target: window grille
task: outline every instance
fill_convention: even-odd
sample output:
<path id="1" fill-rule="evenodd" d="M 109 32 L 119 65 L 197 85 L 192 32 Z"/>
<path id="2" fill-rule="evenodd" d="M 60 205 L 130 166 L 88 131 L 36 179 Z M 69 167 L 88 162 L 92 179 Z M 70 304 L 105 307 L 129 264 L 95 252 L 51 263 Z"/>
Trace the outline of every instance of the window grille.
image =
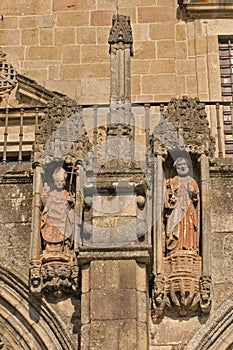
<path id="1" fill-rule="evenodd" d="M 220 66 L 221 81 L 222 97 L 222 101 L 231 102 L 223 106 L 223 121 L 224 125 L 225 145 L 225 150 L 226 156 L 233 156 L 233 138 L 232 134 L 233 126 L 233 36 L 226 38 L 219 37 L 219 44 Z"/>

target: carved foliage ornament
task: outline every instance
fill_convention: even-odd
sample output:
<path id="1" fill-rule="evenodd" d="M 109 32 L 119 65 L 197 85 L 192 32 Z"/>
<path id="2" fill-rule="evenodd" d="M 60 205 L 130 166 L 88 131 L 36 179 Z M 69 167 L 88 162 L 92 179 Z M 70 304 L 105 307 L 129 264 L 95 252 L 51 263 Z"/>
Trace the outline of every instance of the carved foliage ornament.
<path id="1" fill-rule="evenodd" d="M 36 139 L 33 148 L 33 158 L 34 162 L 38 162 L 44 165 L 47 165 L 53 161 L 59 161 L 63 162 L 66 157 L 69 164 L 71 158 L 73 163 L 80 161 L 81 152 L 83 160 L 83 155 L 90 151 L 91 145 L 87 137 L 81 113 L 81 107 L 73 100 L 65 96 L 63 99 L 54 98 L 49 102 L 41 120 L 41 124 L 36 134 Z M 71 157 L 69 161 L 67 156 L 69 153 Z"/>
<path id="2" fill-rule="evenodd" d="M 214 140 L 211 136 L 204 104 L 200 102 L 198 98 L 192 98 L 184 97 L 179 99 L 173 98 L 170 102 L 159 123 L 154 130 L 152 140 L 152 147 L 155 154 L 167 154 L 167 152 L 175 149 L 180 151 L 185 150 L 194 154 L 202 154 L 204 153 L 212 157 L 214 153 Z"/>

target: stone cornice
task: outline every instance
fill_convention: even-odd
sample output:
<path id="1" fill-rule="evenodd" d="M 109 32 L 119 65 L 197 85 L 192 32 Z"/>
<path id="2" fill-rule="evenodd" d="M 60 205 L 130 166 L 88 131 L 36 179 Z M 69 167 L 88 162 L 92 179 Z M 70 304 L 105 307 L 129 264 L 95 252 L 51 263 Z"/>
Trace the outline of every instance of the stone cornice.
<path id="1" fill-rule="evenodd" d="M 216 0 L 206 2 L 202 1 L 192 2 L 189 0 L 183 0 L 178 2 L 186 17 L 192 19 L 216 18 L 232 18 L 233 16 L 233 4 L 228 4 L 224 1 Z"/>

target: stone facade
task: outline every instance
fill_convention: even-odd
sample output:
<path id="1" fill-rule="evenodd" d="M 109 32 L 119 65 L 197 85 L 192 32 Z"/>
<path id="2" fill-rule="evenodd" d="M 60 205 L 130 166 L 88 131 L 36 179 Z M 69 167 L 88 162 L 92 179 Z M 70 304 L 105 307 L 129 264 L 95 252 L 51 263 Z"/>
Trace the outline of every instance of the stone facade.
<path id="1" fill-rule="evenodd" d="M 25 1 L 1 0 L 0 27 L 0 108 L 0 151 L 3 159 L 0 168 L 0 327 L 0 348 L 16 350 L 26 349 L 135 350 L 231 350 L 233 345 L 232 310 L 232 256 L 233 238 L 232 217 L 233 165 L 232 158 L 225 159 L 225 146 L 220 143 L 223 121 L 217 119 L 213 107 L 205 106 L 201 101 L 222 101 L 219 58 L 218 37 L 232 35 L 233 18 L 231 4 L 226 9 L 222 1 L 207 5 L 185 1 L 167 0 L 85 0 L 49 0 Z M 42 196 L 47 187 L 47 198 L 58 191 L 51 180 L 63 180 L 65 204 L 69 212 L 66 216 L 74 226 L 74 232 L 68 234 L 67 221 L 61 230 L 63 238 L 54 239 L 44 217 L 51 201 Z M 190 237 L 198 233 L 195 243 L 179 243 L 179 250 L 170 239 L 181 239 L 184 229 L 169 231 L 170 223 L 177 214 L 176 203 L 180 203 L 176 180 L 183 184 L 182 195 L 192 199 L 192 207 L 182 225 L 188 225 L 197 216 L 192 233 L 188 230 Z M 31 112 L 34 107 L 39 108 L 39 128 L 36 119 L 24 130 L 20 117 L 18 124 L 13 117 Z M 18 165 L 7 164 L 6 147 L 9 132 L 14 151 L 19 152 Z M 188 176 L 175 177 L 174 159 L 185 159 L 190 172 Z M 109 109 L 102 114 L 94 108 L 94 115 L 83 111 L 81 105 L 107 104 L 110 100 Z M 30 164 L 24 164 L 22 156 L 26 135 L 33 145 Z M 142 105 L 136 114 L 132 102 Z M 152 104 L 170 102 L 167 106 L 157 107 Z M 15 142 L 15 134 L 19 134 L 19 141 Z M 77 221 L 73 224 L 73 212 Z"/>

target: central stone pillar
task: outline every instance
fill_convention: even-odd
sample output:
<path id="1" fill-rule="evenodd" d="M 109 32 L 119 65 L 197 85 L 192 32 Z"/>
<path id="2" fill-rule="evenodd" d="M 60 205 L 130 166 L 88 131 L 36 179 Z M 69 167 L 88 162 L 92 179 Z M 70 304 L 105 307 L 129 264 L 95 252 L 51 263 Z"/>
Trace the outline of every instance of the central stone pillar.
<path id="1" fill-rule="evenodd" d="M 147 267 L 149 258 L 147 249 L 139 250 L 111 250 L 107 251 L 98 249 L 84 249 L 80 251 L 79 261 L 82 263 L 82 280 L 81 313 L 81 349 L 102 350 L 116 350 L 120 349 L 131 350 L 144 350 L 148 349 L 148 336 L 147 331 L 149 302 L 148 304 Z"/>
<path id="2" fill-rule="evenodd" d="M 148 316 L 149 304 L 148 289 L 150 254 L 150 243 L 148 239 L 147 206 L 147 186 L 145 173 L 138 165 L 134 158 L 134 118 L 131 112 L 130 93 L 130 57 L 132 53 L 132 34 L 129 17 L 118 15 L 113 17 L 113 24 L 109 38 L 111 61 L 111 83 L 110 110 L 108 116 L 106 150 L 100 167 L 98 160 L 86 175 L 84 186 L 84 206 L 82 245 L 77 252 L 77 256 L 81 272 L 81 350 L 124 350 L 148 350 Z"/>

